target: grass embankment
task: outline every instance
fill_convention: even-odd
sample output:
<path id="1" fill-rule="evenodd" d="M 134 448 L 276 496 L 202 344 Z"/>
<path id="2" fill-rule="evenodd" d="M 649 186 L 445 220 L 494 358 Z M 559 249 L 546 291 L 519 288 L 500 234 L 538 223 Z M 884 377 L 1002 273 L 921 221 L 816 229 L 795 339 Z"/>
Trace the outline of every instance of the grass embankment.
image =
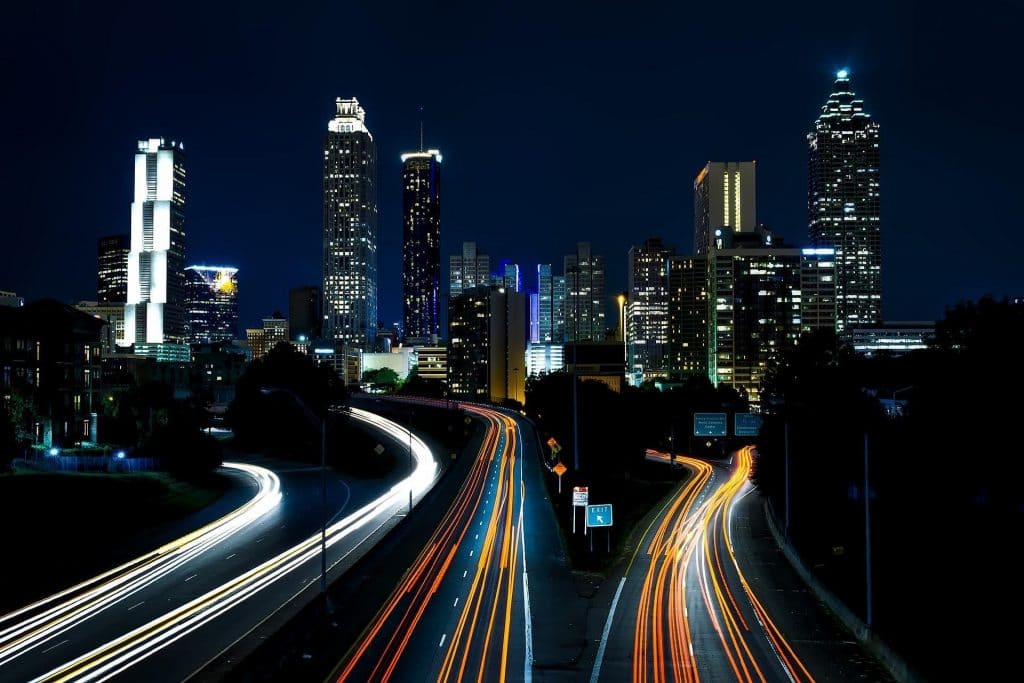
<path id="1" fill-rule="evenodd" d="M 214 502 L 229 487 L 229 480 L 222 475 L 212 474 L 200 479 L 186 481 L 164 473 L 115 474 L 20 472 L 0 477 L 0 519 L 4 520 L 0 535 L 5 557 L 0 564 L 0 612 L 5 612 L 91 576 L 147 550 L 139 545 L 139 535 L 181 518 Z"/>

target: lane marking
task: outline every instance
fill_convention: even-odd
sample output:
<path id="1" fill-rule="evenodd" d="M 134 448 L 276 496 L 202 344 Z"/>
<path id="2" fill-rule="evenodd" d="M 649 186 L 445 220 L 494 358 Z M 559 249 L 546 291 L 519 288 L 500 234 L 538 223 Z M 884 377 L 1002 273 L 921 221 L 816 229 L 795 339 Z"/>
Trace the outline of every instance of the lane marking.
<path id="1" fill-rule="evenodd" d="M 187 582 L 191 580 L 197 576 L 197 574 L 193 574 L 185 579 L 185 582 Z"/>
<path id="2" fill-rule="evenodd" d="M 227 560 L 228 560 L 237 555 L 237 553 L 233 553 L 231 554 L 224 559 Z"/>
<path id="3" fill-rule="evenodd" d="M 463 574 L 463 578 L 467 578 L 466 577 L 468 570 L 465 570 Z"/>
<path id="4" fill-rule="evenodd" d="M 70 641 L 66 639 L 50 647 L 40 652 L 44 654 Z"/>
<path id="5" fill-rule="evenodd" d="M 145 603 L 145 601 L 141 601 L 137 603 L 126 609 L 128 610 L 125 611 L 130 611 L 141 605 Z"/>
<path id="6" fill-rule="evenodd" d="M 453 607 L 456 607 L 458 603 L 459 599 L 460 598 L 456 598 L 453 604 Z"/>
<path id="7" fill-rule="evenodd" d="M 443 634 L 441 639 L 439 643 L 439 648 L 443 647 L 446 638 L 446 634 L 447 633 Z"/>
<path id="8" fill-rule="evenodd" d="M 469 555 L 472 556 L 473 556 L 474 552 L 475 551 L 471 550 L 470 551 Z"/>
<path id="9" fill-rule="evenodd" d="M 618 587 L 611 606 L 604 628 L 601 641 L 590 680 L 590 683 L 597 683 L 600 674 L 600 670 L 605 652 L 614 614 L 623 588 L 626 581 L 626 576 L 623 576 Z"/>

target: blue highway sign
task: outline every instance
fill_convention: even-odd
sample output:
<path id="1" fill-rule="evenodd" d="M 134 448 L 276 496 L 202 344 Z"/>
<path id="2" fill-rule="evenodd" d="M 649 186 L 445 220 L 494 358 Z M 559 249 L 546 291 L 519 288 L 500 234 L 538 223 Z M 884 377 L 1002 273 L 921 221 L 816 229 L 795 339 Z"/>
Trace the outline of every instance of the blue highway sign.
<path id="1" fill-rule="evenodd" d="M 587 527 L 609 527 L 613 525 L 613 512 L 611 504 L 600 504 L 598 505 L 588 505 L 586 509 L 586 523 Z"/>
<path id="2" fill-rule="evenodd" d="M 705 437 L 722 437 L 727 436 L 727 413 L 694 413 L 694 436 Z"/>

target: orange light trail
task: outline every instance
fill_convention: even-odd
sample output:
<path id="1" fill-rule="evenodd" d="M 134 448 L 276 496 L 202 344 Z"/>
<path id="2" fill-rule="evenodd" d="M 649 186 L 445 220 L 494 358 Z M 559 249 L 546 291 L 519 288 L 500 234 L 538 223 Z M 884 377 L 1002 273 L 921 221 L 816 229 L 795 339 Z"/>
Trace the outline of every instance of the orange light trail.
<path id="1" fill-rule="evenodd" d="M 657 683 L 677 681 L 697 683 L 701 677 L 701 662 L 694 656 L 691 618 L 687 606 L 687 588 L 697 591 L 700 598 L 695 604 L 705 609 L 733 677 L 742 682 L 768 681 L 768 667 L 780 666 L 789 679 L 798 683 L 815 681 L 758 598 L 743 573 L 733 549 L 730 527 L 732 506 L 750 489 L 749 479 L 755 452 L 752 446 L 738 450 L 731 470 L 723 482 L 713 487 L 715 468 L 709 463 L 684 455 L 672 456 L 649 449 L 645 456 L 651 461 L 679 462 L 693 474 L 667 505 L 645 549 L 650 559 L 643 582 L 634 625 L 632 680 Z M 754 646 L 758 638 L 765 638 L 775 658 L 766 657 L 763 643 Z"/>

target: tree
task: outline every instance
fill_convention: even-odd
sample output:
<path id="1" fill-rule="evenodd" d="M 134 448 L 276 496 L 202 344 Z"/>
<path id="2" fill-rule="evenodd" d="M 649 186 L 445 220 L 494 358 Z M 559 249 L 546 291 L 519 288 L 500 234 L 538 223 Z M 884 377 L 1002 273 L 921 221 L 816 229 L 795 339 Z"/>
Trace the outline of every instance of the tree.
<path id="1" fill-rule="evenodd" d="M 302 408 L 287 392 L 295 393 L 316 415 L 324 415 L 329 405 L 344 402 L 347 394 L 340 379 L 330 367 L 315 364 L 312 359 L 296 350 L 289 344 L 280 344 L 260 359 L 253 361 L 239 379 L 236 388 L 236 395 L 226 414 L 227 424 L 233 429 L 236 440 L 246 448 L 299 454 L 319 451 L 319 433 L 314 433 Z M 264 394 L 263 389 L 285 389 Z"/>
<path id="2" fill-rule="evenodd" d="M 363 382 L 369 384 L 373 389 L 389 393 L 395 390 L 399 383 L 399 378 L 396 372 L 390 368 L 385 367 L 364 372 L 362 379 Z"/>
<path id="3" fill-rule="evenodd" d="M 0 400 L 0 468 L 6 470 L 9 465 L 17 455 L 19 443 L 15 433 L 15 429 L 6 401 Z"/>

